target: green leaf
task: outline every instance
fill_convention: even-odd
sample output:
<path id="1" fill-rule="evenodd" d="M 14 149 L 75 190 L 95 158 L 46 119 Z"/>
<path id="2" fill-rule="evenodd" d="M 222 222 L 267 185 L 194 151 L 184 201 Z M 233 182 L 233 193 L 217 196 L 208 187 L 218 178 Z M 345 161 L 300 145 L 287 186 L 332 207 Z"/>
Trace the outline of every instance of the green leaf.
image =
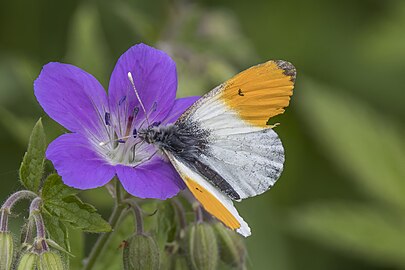
<path id="1" fill-rule="evenodd" d="M 396 266 L 400 268 L 405 268 L 405 251 L 404 247 L 405 239 L 405 219 L 396 213 L 383 208 L 376 207 L 371 205 L 360 205 L 345 203 L 336 203 L 332 204 L 313 205 L 303 209 L 293 215 L 290 223 L 294 229 L 306 237 L 317 240 L 323 244 L 341 249 L 344 252 L 357 254 L 368 260 L 375 261 L 391 266 Z"/>
<path id="2" fill-rule="evenodd" d="M 94 232 L 107 232 L 111 231 L 111 227 L 108 222 L 103 219 L 100 214 L 97 213 L 95 208 L 91 205 L 83 202 L 76 196 L 71 195 L 61 199 L 53 200 L 49 200 L 45 201 L 45 207 L 49 212 L 58 217 L 63 221 L 67 222 L 75 228 L 82 229 L 83 231 Z"/>
<path id="3" fill-rule="evenodd" d="M 52 216 L 49 212 L 45 210 L 46 211 L 42 211 L 42 214 L 48 234 L 48 237 L 60 245 L 60 246 L 70 252 L 70 248 L 69 239 L 66 226 L 59 219 Z"/>
<path id="4" fill-rule="evenodd" d="M 41 119 L 40 118 L 35 125 L 32 131 L 29 142 L 28 149 L 24 156 L 23 161 L 20 167 L 19 173 L 20 179 L 23 185 L 28 189 L 34 192 L 38 192 L 40 187 L 44 169 L 44 165 L 46 145 L 45 133 L 43 127 Z"/>
<path id="5" fill-rule="evenodd" d="M 403 132 L 398 129 L 399 125 L 391 121 L 380 112 L 375 111 L 367 107 L 360 101 L 344 95 L 333 89 L 311 82 L 307 77 L 306 84 L 301 87 L 305 95 L 297 96 L 301 106 L 302 114 L 307 120 L 310 129 L 326 151 L 328 157 L 335 161 L 345 173 L 358 183 L 360 189 L 366 194 L 378 199 L 384 203 L 389 203 L 405 210 L 405 148 Z"/>
<path id="6" fill-rule="evenodd" d="M 42 194 L 42 198 L 44 201 L 51 200 L 56 200 L 61 199 L 68 196 L 78 194 L 79 190 L 66 186 L 62 181 L 61 177 L 59 175 L 55 174 L 50 174 L 46 179 L 43 186 L 41 194 Z"/>

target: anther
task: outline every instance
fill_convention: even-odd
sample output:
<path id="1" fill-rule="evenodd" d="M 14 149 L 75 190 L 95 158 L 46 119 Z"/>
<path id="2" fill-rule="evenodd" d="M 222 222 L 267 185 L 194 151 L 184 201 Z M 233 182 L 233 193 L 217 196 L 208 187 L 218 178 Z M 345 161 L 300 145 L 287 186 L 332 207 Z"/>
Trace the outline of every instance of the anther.
<path id="1" fill-rule="evenodd" d="M 149 126 L 152 127 L 158 127 L 161 123 L 161 121 L 156 121 L 158 122 L 154 122 Z"/>
<path id="2" fill-rule="evenodd" d="M 123 96 L 120 100 L 118 104 L 119 106 L 122 105 L 123 101 L 124 103 L 126 99 L 126 96 Z"/>
<path id="3" fill-rule="evenodd" d="M 111 117 L 110 113 L 106 112 L 105 113 L 105 124 L 108 126 L 112 125 L 111 124 L 110 119 L 111 121 Z"/>
<path id="4" fill-rule="evenodd" d="M 117 142 L 120 143 L 125 143 L 125 140 L 122 139 L 118 139 Z"/>
<path id="5" fill-rule="evenodd" d="M 137 132 L 136 128 L 134 128 L 133 133 L 133 137 L 136 138 L 137 136 Z"/>
<path id="6" fill-rule="evenodd" d="M 139 112 L 139 107 L 135 107 L 133 110 L 132 116 L 134 117 L 132 118 L 136 118 L 136 117 Z"/>

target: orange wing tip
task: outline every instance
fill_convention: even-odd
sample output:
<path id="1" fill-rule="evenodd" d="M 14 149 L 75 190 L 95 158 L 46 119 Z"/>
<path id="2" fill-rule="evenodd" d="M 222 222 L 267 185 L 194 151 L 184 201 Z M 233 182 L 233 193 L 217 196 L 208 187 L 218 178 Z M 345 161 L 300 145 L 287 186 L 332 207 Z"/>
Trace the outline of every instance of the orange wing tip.
<path id="1" fill-rule="evenodd" d="M 292 82 L 295 83 L 296 77 L 296 68 L 289 62 L 282 60 L 276 60 L 274 61 L 279 68 L 283 70 L 283 73 L 288 76 L 290 76 Z"/>

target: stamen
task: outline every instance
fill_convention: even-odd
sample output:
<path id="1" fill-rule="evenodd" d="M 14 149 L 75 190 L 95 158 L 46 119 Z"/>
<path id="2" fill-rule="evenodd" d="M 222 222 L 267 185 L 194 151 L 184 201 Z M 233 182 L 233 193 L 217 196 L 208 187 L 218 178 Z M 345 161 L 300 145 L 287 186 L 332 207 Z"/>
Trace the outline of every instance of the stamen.
<path id="1" fill-rule="evenodd" d="M 135 119 L 137 115 L 139 112 L 139 107 L 135 107 L 132 114 L 133 118 Z"/>
<path id="2" fill-rule="evenodd" d="M 151 111 L 151 113 L 156 111 L 157 107 L 157 102 L 155 101 L 152 106 L 150 113 Z"/>
<path id="3" fill-rule="evenodd" d="M 111 117 L 110 113 L 106 112 L 105 113 L 105 118 L 104 116 L 105 120 L 105 124 L 108 126 L 112 125 L 111 124 Z"/>
<path id="4" fill-rule="evenodd" d="M 154 122 L 148 127 L 158 127 L 161 123 L 161 121 L 156 121 L 158 122 Z"/>
<path id="5" fill-rule="evenodd" d="M 127 96 L 123 96 L 120 100 L 118 104 L 120 107 L 124 101 L 125 103 L 126 97 Z"/>
<path id="6" fill-rule="evenodd" d="M 133 137 L 136 138 L 137 136 L 137 132 L 136 128 L 134 128 L 133 133 Z"/>
<path id="7" fill-rule="evenodd" d="M 129 135 L 131 136 L 126 136 L 116 139 L 103 142 L 101 142 L 100 141 L 99 146 L 104 146 L 109 143 L 112 142 L 124 143 L 126 142 L 125 140 L 133 136 L 134 135 Z"/>
<path id="8" fill-rule="evenodd" d="M 146 118 L 146 120 L 149 126 L 149 120 L 148 120 L 146 111 L 144 105 L 141 100 L 138 92 L 135 86 L 133 78 L 131 72 L 128 72 L 128 78 L 130 81 L 132 85 L 132 86 L 137 98 L 144 113 Z"/>

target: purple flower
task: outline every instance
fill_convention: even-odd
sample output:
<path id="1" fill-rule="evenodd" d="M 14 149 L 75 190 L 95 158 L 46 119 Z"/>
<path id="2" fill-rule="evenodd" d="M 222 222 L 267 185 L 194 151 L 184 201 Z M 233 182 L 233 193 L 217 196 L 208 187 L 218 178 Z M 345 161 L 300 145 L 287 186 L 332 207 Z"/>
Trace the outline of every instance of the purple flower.
<path id="1" fill-rule="evenodd" d="M 156 152 L 155 147 L 144 142 L 137 137 L 137 130 L 147 125 L 146 117 L 153 126 L 173 123 L 190 105 L 196 101 L 197 97 L 184 98 L 175 100 L 177 85 L 177 76 L 175 63 L 168 55 L 161 51 L 143 44 L 139 44 L 132 47 L 120 57 L 111 75 L 108 96 L 99 82 L 91 75 L 75 66 L 59 63 L 50 63 L 44 66 L 34 85 L 35 94 L 38 101 L 49 116 L 72 132 L 59 137 L 50 144 L 46 152 L 47 158 L 52 162 L 66 185 L 81 189 L 88 189 L 103 186 L 117 175 L 123 186 L 129 193 L 137 197 L 165 199 L 176 195 L 185 185 L 171 164 Z M 136 95 L 128 75 L 129 71 L 132 75 L 135 86 L 146 111 L 146 116 Z"/>

